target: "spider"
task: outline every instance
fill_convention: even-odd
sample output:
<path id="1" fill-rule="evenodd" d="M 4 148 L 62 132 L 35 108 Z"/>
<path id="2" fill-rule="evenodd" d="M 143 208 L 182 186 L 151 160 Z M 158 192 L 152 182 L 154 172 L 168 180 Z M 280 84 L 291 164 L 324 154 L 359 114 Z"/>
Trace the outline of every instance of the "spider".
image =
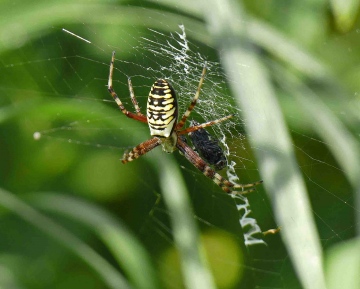
<path id="1" fill-rule="evenodd" d="M 108 83 L 108 90 L 122 112 L 128 117 L 141 122 L 148 124 L 152 138 L 141 143 L 129 151 L 124 153 L 121 162 L 125 164 L 134 160 L 147 153 L 161 144 L 162 150 L 168 153 L 172 153 L 177 149 L 199 170 L 207 177 L 213 180 L 221 189 L 227 193 L 234 193 L 243 194 L 254 190 L 255 186 L 262 183 L 262 181 L 246 184 L 237 184 L 229 181 L 217 173 L 188 145 L 184 141 L 182 136 L 219 123 L 233 117 L 231 115 L 212 121 L 188 127 L 187 129 L 183 129 L 186 121 L 197 102 L 206 73 L 206 63 L 204 66 L 196 93 L 189 106 L 178 122 L 178 108 L 176 95 L 174 90 L 168 81 L 161 79 L 157 80 L 152 86 L 147 101 L 147 112 L 146 116 L 142 114 L 134 93 L 131 80 L 128 76 L 128 84 L 131 100 L 135 109 L 135 113 L 126 110 L 123 104 L 113 88 L 112 82 L 115 57 L 115 50 L 112 54 Z M 235 191 L 238 189 L 242 191 Z"/>

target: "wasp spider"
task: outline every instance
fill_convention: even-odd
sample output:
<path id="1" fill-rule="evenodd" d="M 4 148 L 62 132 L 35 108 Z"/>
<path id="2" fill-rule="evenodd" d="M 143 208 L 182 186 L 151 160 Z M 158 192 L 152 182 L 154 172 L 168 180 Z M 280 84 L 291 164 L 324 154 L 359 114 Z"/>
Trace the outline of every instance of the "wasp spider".
<path id="1" fill-rule="evenodd" d="M 211 179 L 227 193 L 234 193 L 243 194 L 254 190 L 254 186 L 262 183 L 262 181 L 246 184 L 238 184 L 231 182 L 224 178 L 213 170 L 208 163 L 201 158 L 184 140 L 181 136 L 187 134 L 191 133 L 212 125 L 217 124 L 232 117 L 231 115 L 212 121 L 201 124 L 197 124 L 184 129 L 183 128 L 187 119 L 194 108 L 197 102 L 205 76 L 206 70 L 206 66 L 204 66 L 197 90 L 194 97 L 186 111 L 178 122 L 178 108 L 176 95 L 174 90 L 167 80 L 161 79 L 157 80 L 152 86 L 147 101 L 147 112 L 146 116 L 141 113 L 138 103 L 136 99 L 130 78 L 128 78 L 128 84 L 131 100 L 135 109 L 135 113 L 131 112 L 126 109 L 114 90 L 112 83 L 115 55 L 113 51 L 110 66 L 110 70 L 108 82 L 108 90 L 122 112 L 128 117 L 149 125 L 150 131 L 152 138 L 141 143 L 128 152 L 124 153 L 122 160 L 124 164 L 132 161 L 145 154 L 161 144 L 164 152 L 171 153 L 177 149 L 198 169 L 207 177 Z"/>

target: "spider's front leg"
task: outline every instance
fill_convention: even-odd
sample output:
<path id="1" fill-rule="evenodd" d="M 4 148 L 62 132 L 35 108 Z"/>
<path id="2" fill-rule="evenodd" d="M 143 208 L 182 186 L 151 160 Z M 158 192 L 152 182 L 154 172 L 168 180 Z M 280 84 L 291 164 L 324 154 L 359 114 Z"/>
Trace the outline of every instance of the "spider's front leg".
<path id="1" fill-rule="evenodd" d="M 161 144 L 161 140 L 159 138 L 155 137 L 154 137 L 138 145 L 128 152 L 125 152 L 122 158 L 122 163 L 124 163 L 125 164 L 134 160 L 145 154 Z"/>
<path id="2" fill-rule="evenodd" d="M 252 188 L 264 181 L 259 181 L 254 183 L 246 184 L 236 184 L 231 182 L 227 180 L 217 173 L 195 152 L 179 137 L 177 141 L 177 147 L 192 164 L 204 174 L 204 175 L 213 180 L 214 184 L 215 183 L 222 188 L 221 189 L 227 193 L 245 194 L 255 190 L 256 189 Z M 240 191 L 234 191 L 237 189 L 243 189 Z M 243 190 L 245 188 L 251 188 L 247 190 Z"/>
<path id="3" fill-rule="evenodd" d="M 128 82 L 131 99 L 136 111 L 136 114 L 133 113 L 127 110 L 124 106 L 117 94 L 113 88 L 113 75 L 115 56 L 115 50 L 112 54 L 112 58 L 110 63 L 110 67 L 108 83 L 108 90 L 111 95 L 117 104 L 119 108 L 122 112 L 124 114 L 128 117 L 147 124 L 147 120 L 146 116 L 142 115 L 134 94 L 134 93 L 130 78 L 128 78 Z"/>

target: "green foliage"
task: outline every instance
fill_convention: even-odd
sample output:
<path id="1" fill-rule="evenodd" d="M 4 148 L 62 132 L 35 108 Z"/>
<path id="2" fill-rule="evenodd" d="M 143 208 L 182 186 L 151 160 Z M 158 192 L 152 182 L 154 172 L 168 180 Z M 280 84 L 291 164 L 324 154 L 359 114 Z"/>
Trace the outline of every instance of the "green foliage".
<path id="1" fill-rule="evenodd" d="M 3 1 L 0 5 L 0 218 L 0 287 L 9 288 L 272 288 L 338 288 L 338 281 L 345 279 L 342 288 L 353 288 L 358 282 L 358 242 L 351 240 L 359 229 L 360 162 L 359 149 L 359 25 L 358 0 L 306 1 L 163 1 Z M 181 156 L 169 156 L 157 151 L 124 167 L 119 160 L 124 150 L 149 138 L 147 127 L 126 118 L 112 104 L 105 88 L 111 51 L 116 49 L 122 67 L 117 71 L 117 93 L 127 96 L 126 77 L 130 68 L 125 63 L 141 61 L 142 66 L 133 68 L 132 75 L 142 76 L 141 67 L 151 66 L 154 55 L 135 45 L 151 29 L 174 34 L 182 23 L 189 38 L 206 58 L 219 60 L 229 78 L 229 85 L 238 106 L 244 111 L 249 151 L 252 147 L 273 214 L 258 193 L 250 197 L 253 212 L 263 228 L 280 225 L 283 231 L 277 236 L 267 237 L 268 249 L 244 247 L 234 203 L 207 179 L 196 173 Z M 150 84 L 138 84 L 137 94 L 143 102 Z M 63 32 L 62 27 L 94 42 L 90 45 Z M 271 260 L 260 269 L 254 260 Z M 273 260 L 280 260 L 282 271 L 276 271 Z M 276 272 L 282 282 L 276 283 L 269 272 Z M 257 277 L 258 272 L 268 272 L 263 279 Z M 79 121 L 86 130 L 77 130 Z M 180 170 L 180 164 L 189 169 Z M 336 247 L 326 250 L 336 242 Z"/>

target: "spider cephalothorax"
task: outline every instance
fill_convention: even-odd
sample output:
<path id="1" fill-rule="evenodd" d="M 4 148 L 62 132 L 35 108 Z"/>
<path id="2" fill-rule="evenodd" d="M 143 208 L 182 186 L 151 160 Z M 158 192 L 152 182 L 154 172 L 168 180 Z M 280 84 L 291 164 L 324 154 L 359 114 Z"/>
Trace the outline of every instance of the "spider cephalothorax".
<path id="1" fill-rule="evenodd" d="M 169 82 L 163 79 L 157 80 L 151 88 L 148 99 L 146 116 L 141 113 L 139 106 L 135 97 L 132 85 L 130 78 L 128 78 L 128 83 L 131 100 L 135 108 L 135 113 L 127 111 L 119 98 L 113 88 L 112 83 L 115 56 L 115 52 L 113 52 L 110 66 L 110 70 L 108 84 L 108 90 L 123 113 L 128 117 L 144 123 L 148 123 L 152 138 L 143 142 L 128 152 L 124 153 L 122 160 L 124 164 L 132 161 L 145 154 L 160 144 L 164 152 L 171 153 L 177 149 L 198 169 L 206 176 L 211 179 L 227 193 L 238 193 L 242 194 L 247 192 L 254 191 L 253 187 L 263 182 L 261 181 L 248 184 L 238 184 L 230 182 L 214 171 L 207 162 L 202 159 L 180 136 L 195 132 L 226 120 L 232 117 L 231 115 L 212 121 L 201 124 L 195 124 L 183 130 L 186 121 L 197 102 L 205 76 L 206 70 L 206 66 L 204 66 L 196 93 L 188 108 L 178 122 L 178 106 L 175 92 Z M 245 191 L 244 188 L 251 188 Z M 211 153 L 211 150 L 206 153 Z M 235 191 L 238 189 L 242 191 Z"/>

